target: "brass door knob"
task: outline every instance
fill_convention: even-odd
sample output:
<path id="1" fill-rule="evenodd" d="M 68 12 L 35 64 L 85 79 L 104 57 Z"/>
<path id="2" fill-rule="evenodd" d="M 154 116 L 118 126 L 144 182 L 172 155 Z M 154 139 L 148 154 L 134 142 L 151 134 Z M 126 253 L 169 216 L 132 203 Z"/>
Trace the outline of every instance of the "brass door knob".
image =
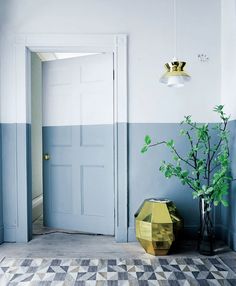
<path id="1" fill-rule="evenodd" d="M 50 159 L 50 155 L 46 153 L 46 154 L 43 155 L 43 159 L 45 160 L 49 160 Z"/>

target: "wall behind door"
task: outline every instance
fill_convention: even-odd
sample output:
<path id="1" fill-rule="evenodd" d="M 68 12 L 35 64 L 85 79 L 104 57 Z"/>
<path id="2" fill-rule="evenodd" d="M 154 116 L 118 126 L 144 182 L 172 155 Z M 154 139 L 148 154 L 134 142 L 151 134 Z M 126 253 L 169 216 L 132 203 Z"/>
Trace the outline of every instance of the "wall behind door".
<path id="1" fill-rule="evenodd" d="M 42 177 L 42 63 L 37 54 L 33 53 L 31 55 L 31 92 L 32 96 L 31 101 L 31 137 L 32 142 L 31 146 L 32 154 L 32 204 L 33 207 L 32 212 L 32 217 L 33 221 L 39 217 L 43 212 L 43 201 L 42 192 L 43 188 Z"/>

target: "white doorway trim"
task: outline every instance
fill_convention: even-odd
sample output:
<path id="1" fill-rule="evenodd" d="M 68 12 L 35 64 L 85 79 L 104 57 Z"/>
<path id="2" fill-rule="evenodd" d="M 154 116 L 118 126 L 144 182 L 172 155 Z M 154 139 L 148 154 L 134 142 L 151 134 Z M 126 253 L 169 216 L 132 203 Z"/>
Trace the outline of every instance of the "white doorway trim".
<path id="1" fill-rule="evenodd" d="M 16 98 L 17 122 L 26 123 L 22 133 L 22 125 L 17 125 L 16 143 L 17 155 L 17 215 L 16 242 L 28 242 L 31 238 L 31 211 L 32 207 L 31 192 L 31 169 L 30 140 L 28 124 L 31 124 L 31 91 L 30 86 L 31 82 L 30 77 L 30 52 L 88 52 L 95 53 L 112 52 L 114 55 L 114 72 L 115 76 L 114 83 L 114 128 L 115 167 L 114 175 L 115 179 L 115 237 L 117 242 L 127 242 L 128 217 L 127 164 L 127 121 L 128 117 L 127 108 L 127 36 L 122 34 L 114 35 L 83 35 L 73 34 L 67 35 L 49 34 L 43 35 L 29 34 L 25 34 L 16 37 L 15 48 L 16 72 Z"/>

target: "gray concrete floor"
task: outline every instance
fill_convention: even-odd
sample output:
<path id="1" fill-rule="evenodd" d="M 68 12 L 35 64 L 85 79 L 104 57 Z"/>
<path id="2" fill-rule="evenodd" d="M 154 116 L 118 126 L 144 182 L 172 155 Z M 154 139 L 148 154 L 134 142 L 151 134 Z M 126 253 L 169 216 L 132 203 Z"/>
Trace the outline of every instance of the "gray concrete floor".
<path id="1" fill-rule="evenodd" d="M 77 258 L 147 258 L 154 257 L 145 253 L 145 252 L 138 242 L 122 243 L 116 243 L 114 237 L 110 236 L 94 235 L 90 235 L 73 232 L 73 233 L 60 232 L 60 230 L 45 229 L 42 225 L 42 220 L 33 225 L 34 233 L 37 233 L 29 243 L 5 243 L 0 246 L 0 262 L 4 257 L 21 258 L 34 257 L 43 258 L 41 257 L 50 258 L 58 257 Z M 196 241 L 187 240 L 179 242 L 174 251 L 172 251 L 168 257 L 201 257 L 196 249 Z M 231 266 L 235 267 L 234 271 L 236 271 L 236 253 L 229 249 L 224 243 L 218 242 L 216 246 L 217 249 L 215 254 L 222 258 L 227 264 L 231 264 Z M 48 233 L 44 235 L 40 235 L 39 233 Z"/>

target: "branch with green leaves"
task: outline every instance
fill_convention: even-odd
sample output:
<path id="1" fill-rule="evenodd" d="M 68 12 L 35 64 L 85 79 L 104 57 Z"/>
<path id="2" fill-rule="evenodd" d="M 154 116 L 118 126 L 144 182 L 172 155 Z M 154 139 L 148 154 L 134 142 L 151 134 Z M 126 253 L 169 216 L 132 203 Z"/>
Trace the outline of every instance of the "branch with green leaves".
<path id="1" fill-rule="evenodd" d="M 228 201 L 224 198 L 228 193 L 228 191 L 232 178 L 229 174 L 230 169 L 229 136 L 229 132 L 227 129 L 228 122 L 230 117 L 225 114 L 223 105 L 217 105 L 213 111 L 219 114 L 220 122 L 212 126 L 209 124 L 198 124 L 192 121 L 192 119 L 190 115 L 184 117 L 184 120 L 180 123 L 181 125 L 180 135 L 186 138 L 189 143 L 189 149 L 185 156 L 183 155 L 176 149 L 174 140 L 172 139 L 168 141 L 160 141 L 153 144 L 150 135 L 146 135 L 144 139 L 144 145 L 141 150 L 141 153 L 145 153 L 152 148 L 161 145 L 166 145 L 170 150 L 173 155 L 173 163 L 162 161 L 159 170 L 163 173 L 166 178 L 177 177 L 183 185 L 188 185 L 193 192 L 193 198 L 204 198 L 210 207 L 213 202 L 215 206 L 222 204 L 228 207 Z"/>

